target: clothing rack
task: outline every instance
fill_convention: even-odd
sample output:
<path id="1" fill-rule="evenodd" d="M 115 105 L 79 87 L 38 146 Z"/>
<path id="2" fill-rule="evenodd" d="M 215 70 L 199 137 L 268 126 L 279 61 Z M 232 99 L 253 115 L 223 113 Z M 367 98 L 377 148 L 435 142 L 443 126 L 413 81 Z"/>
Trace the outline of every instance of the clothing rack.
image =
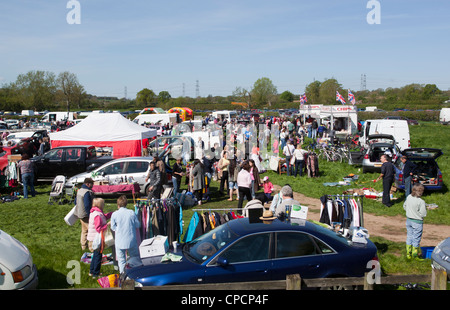
<path id="1" fill-rule="evenodd" d="M 364 215 L 363 217 L 364 212 L 363 205 L 363 201 L 365 197 L 364 195 L 360 195 L 342 194 L 335 194 L 333 195 L 325 195 L 328 199 L 332 200 L 337 199 L 348 199 L 346 200 L 354 199 L 354 200 L 358 199 L 358 203 L 357 203 L 359 214 L 359 218 L 358 216 L 359 222 L 359 226 L 364 227 Z"/>
<path id="2" fill-rule="evenodd" d="M 205 212 L 214 211 L 241 211 L 244 209 L 242 208 L 211 208 L 207 209 L 190 209 L 193 211 Z"/>
<path id="3" fill-rule="evenodd" d="M 182 225 L 182 207 L 177 198 L 147 199 L 142 198 L 134 205 L 136 214 L 141 224 L 139 231 L 139 236 L 141 241 L 160 234 L 168 237 L 170 243 L 173 241 L 179 241 L 183 230 Z"/>

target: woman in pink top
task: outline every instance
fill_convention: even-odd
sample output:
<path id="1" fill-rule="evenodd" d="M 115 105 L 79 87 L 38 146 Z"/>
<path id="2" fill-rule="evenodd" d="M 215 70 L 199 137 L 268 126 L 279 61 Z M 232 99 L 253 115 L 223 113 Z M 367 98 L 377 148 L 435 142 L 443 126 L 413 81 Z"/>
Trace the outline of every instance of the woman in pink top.
<path id="1" fill-rule="evenodd" d="M 87 238 L 91 248 L 92 242 L 95 238 L 96 234 L 106 230 L 110 223 L 106 221 L 112 216 L 112 212 L 104 214 L 103 210 L 104 206 L 104 199 L 100 198 L 93 198 L 93 205 L 91 209 L 89 219 L 88 234 Z M 91 260 L 89 276 L 96 277 L 100 275 L 100 271 L 102 260 L 102 256 L 103 248 L 102 246 L 98 249 L 94 250 Z"/>
<path id="2" fill-rule="evenodd" d="M 242 164 L 242 168 L 238 174 L 237 178 L 237 182 L 239 194 L 239 199 L 238 208 L 241 209 L 243 204 L 244 196 L 246 197 L 249 202 L 252 198 L 251 197 L 251 193 L 252 177 L 250 173 L 250 169 L 251 169 L 250 165 L 247 160 Z"/>

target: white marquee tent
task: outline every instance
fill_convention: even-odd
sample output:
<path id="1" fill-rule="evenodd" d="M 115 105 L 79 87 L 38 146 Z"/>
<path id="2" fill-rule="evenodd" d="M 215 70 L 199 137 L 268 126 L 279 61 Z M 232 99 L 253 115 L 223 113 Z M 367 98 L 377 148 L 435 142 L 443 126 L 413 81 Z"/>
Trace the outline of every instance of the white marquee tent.
<path id="1" fill-rule="evenodd" d="M 157 132 L 155 129 L 149 129 L 139 125 L 127 119 L 119 113 L 92 113 L 78 124 L 65 130 L 49 134 L 52 148 L 71 145 L 92 145 L 98 147 L 112 147 L 113 151 L 113 156 L 117 157 L 138 156 L 142 156 L 143 139 L 147 139 L 156 136 Z"/>

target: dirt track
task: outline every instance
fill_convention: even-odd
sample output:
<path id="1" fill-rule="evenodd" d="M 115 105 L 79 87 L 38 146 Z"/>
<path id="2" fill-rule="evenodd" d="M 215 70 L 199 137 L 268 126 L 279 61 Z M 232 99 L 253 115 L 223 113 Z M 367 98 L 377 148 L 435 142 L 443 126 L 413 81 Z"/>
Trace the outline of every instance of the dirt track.
<path id="1" fill-rule="evenodd" d="M 406 236 L 405 217 L 400 215 L 392 217 L 393 216 L 378 216 L 364 212 L 364 225 L 371 236 L 378 236 L 396 242 L 405 242 Z M 450 226 L 446 225 L 440 225 L 426 224 L 425 222 L 424 226 L 421 246 L 436 246 L 441 241 L 449 237 L 450 237 Z M 310 198 L 300 193 L 294 193 L 294 199 L 298 201 L 303 205 L 309 207 L 308 219 L 319 221 L 321 204 L 319 199 Z M 274 185 L 276 191 L 280 190 L 279 186 Z"/>

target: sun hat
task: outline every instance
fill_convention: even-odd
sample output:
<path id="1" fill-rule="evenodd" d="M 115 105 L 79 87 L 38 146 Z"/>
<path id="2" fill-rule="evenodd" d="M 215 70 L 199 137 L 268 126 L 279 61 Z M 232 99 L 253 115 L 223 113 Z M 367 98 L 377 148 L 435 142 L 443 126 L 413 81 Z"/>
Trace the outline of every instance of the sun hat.
<path id="1" fill-rule="evenodd" d="M 277 218 L 278 217 L 273 216 L 273 212 L 269 210 L 264 210 L 263 215 L 264 216 L 260 217 L 260 220 L 265 220 L 263 221 L 269 220 L 273 220 Z"/>
<path id="2" fill-rule="evenodd" d="M 263 179 L 263 181 L 268 181 L 269 179 L 268 175 L 267 177 L 266 175 Z"/>

